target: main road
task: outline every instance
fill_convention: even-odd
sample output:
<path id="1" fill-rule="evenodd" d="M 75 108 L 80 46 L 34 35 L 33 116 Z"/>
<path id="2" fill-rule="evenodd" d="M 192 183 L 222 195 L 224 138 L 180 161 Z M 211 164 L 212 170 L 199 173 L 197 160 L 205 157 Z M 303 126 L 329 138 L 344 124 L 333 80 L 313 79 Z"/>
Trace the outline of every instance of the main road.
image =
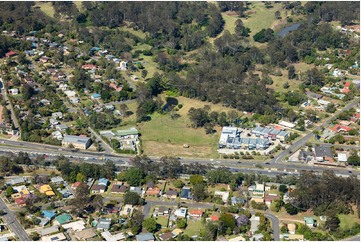
<path id="1" fill-rule="evenodd" d="M 7 225 L 14 234 L 16 234 L 16 235 L 20 241 L 30 241 L 30 239 L 22 226 L 17 219 L 14 213 L 8 208 L 6 204 L 0 196 L 0 209 L 4 211 L 5 213 L 4 217 Z"/>
<path id="2" fill-rule="evenodd" d="M 311 137 L 314 136 L 313 131 L 319 131 L 323 128 L 329 125 L 331 122 L 333 120 L 342 112 L 350 109 L 358 104 L 359 104 L 360 100 L 357 98 L 350 103 L 348 104 L 340 110 L 339 110 L 331 117 L 326 120 L 322 125 L 318 126 L 313 130 L 303 137 L 297 141 L 285 150 L 273 158 L 270 162 L 271 163 L 275 163 L 279 161 L 283 161 L 285 158 L 287 156 L 294 152 L 306 144 Z"/>

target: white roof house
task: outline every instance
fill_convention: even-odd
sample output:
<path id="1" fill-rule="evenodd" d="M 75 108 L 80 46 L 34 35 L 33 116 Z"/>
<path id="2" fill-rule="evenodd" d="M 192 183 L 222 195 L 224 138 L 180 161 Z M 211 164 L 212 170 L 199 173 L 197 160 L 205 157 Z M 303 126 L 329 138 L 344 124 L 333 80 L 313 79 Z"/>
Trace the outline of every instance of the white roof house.
<path id="1" fill-rule="evenodd" d="M 105 231 L 101 233 L 101 236 L 107 241 L 123 241 L 126 237 L 124 233 L 122 232 L 112 235 L 109 231 Z"/>
<path id="2" fill-rule="evenodd" d="M 66 94 L 68 98 L 75 97 L 76 95 L 76 93 L 74 91 L 68 90 L 63 92 Z"/>
<path id="3" fill-rule="evenodd" d="M 253 235 L 258 229 L 259 224 L 260 226 L 260 217 L 258 216 L 252 215 L 251 220 L 250 218 L 251 226 L 250 230 L 252 233 Z"/>
<path id="4" fill-rule="evenodd" d="M 187 214 L 187 209 L 185 208 L 182 208 L 175 210 L 174 215 L 181 218 L 185 218 Z"/>
<path id="5" fill-rule="evenodd" d="M 61 226 L 65 229 L 69 229 L 70 228 L 74 230 L 72 231 L 81 231 L 85 229 L 85 224 L 83 220 L 79 220 L 77 221 L 65 224 L 64 224 Z"/>
<path id="6" fill-rule="evenodd" d="M 344 153 L 338 153 L 338 161 L 341 162 L 347 162 L 347 155 Z"/>
<path id="7" fill-rule="evenodd" d="M 289 128 L 294 128 L 295 126 L 295 124 L 281 120 L 280 122 L 279 120 L 279 125 Z"/>
<path id="8" fill-rule="evenodd" d="M 331 103 L 331 102 L 323 100 L 319 100 L 317 101 L 319 105 L 324 106 L 326 106 Z"/>
<path id="9" fill-rule="evenodd" d="M 40 239 L 43 241 L 63 241 L 67 240 L 64 234 L 64 233 L 61 232 L 56 234 L 45 236 L 44 236 Z"/>
<path id="10" fill-rule="evenodd" d="M 220 196 L 222 197 L 222 201 L 226 203 L 228 202 L 229 194 L 229 192 L 227 191 L 215 191 L 214 195 L 216 196 Z"/>

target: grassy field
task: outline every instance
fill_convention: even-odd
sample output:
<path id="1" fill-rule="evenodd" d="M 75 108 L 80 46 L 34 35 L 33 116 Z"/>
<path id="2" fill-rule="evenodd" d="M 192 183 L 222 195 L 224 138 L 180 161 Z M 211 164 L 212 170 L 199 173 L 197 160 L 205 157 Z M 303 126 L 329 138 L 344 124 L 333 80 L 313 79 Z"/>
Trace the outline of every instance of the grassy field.
<path id="1" fill-rule="evenodd" d="M 134 126 L 136 123 L 136 115 L 137 103 L 134 99 L 134 102 L 126 103 L 126 104 L 128 107 L 129 111 L 130 111 L 134 114 L 132 114 L 127 117 L 125 117 L 121 116 L 121 129 L 124 129 L 124 126 Z M 116 109 L 120 110 L 119 109 L 119 106 L 121 105 L 115 105 Z"/>
<path id="2" fill-rule="evenodd" d="M 211 135 L 206 135 L 204 128 L 195 129 L 190 127 L 191 123 L 187 115 L 188 111 L 191 107 L 200 108 L 207 104 L 211 106 L 211 111 L 223 111 L 227 112 L 230 108 L 225 108 L 217 104 L 215 105 L 200 101 L 183 97 L 177 97 L 178 101 L 184 106 L 177 112 L 182 116 L 174 121 L 168 114 L 163 115 L 158 113 L 151 114 L 151 120 L 148 122 L 141 123 L 138 127 L 142 135 L 141 138 L 144 152 L 148 155 L 155 155 L 160 156 L 169 155 L 178 156 L 209 157 L 218 158 L 217 149 L 217 144 L 219 137 L 220 127 L 217 127 L 217 132 Z M 188 144 L 190 148 L 183 148 L 183 144 Z"/>
<path id="3" fill-rule="evenodd" d="M 340 220 L 340 227 L 343 229 L 350 228 L 355 222 L 360 223 L 360 219 L 358 217 L 356 211 L 353 215 L 349 214 L 350 215 L 340 214 L 339 213 L 338 217 Z"/>
<path id="4" fill-rule="evenodd" d="M 200 231 L 203 226 L 201 222 L 202 221 L 196 221 L 188 219 L 187 222 L 187 226 L 185 230 L 184 229 L 184 234 L 188 234 L 186 235 L 191 236 L 198 235 Z"/>
<path id="5" fill-rule="evenodd" d="M 142 39 L 144 39 L 146 36 L 147 35 L 143 32 L 139 30 L 134 30 L 133 28 L 129 28 L 125 26 L 120 28 L 120 29 L 124 31 L 126 31 Z"/>
<path id="6" fill-rule="evenodd" d="M 40 7 L 40 8 L 44 13 L 50 17 L 54 18 L 55 11 L 53 7 L 51 2 L 36 2 L 35 5 L 35 7 Z"/>
<path id="7" fill-rule="evenodd" d="M 163 228 L 167 227 L 168 223 L 168 216 L 158 216 L 156 219 L 157 223 L 161 225 L 162 227 Z"/>

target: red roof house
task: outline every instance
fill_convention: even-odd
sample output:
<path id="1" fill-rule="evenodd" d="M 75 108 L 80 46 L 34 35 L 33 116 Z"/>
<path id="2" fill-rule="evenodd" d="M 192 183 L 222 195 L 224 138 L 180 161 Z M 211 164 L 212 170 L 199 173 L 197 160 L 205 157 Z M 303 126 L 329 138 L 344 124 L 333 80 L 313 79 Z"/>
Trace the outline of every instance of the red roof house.
<path id="1" fill-rule="evenodd" d="M 98 68 L 95 66 L 97 65 L 89 64 L 84 64 L 86 65 L 82 65 L 82 69 L 86 70 L 90 70 Z"/>
<path id="2" fill-rule="evenodd" d="M 9 58 L 10 57 L 18 55 L 17 54 L 17 52 L 15 52 L 11 50 L 12 51 L 10 51 L 5 54 L 7 58 L 8 57 Z"/>
<path id="3" fill-rule="evenodd" d="M 25 206 L 26 204 L 25 198 L 19 197 L 21 198 L 17 198 L 16 197 L 15 202 L 18 206 Z"/>
<path id="4" fill-rule="evenodd" d="M 352 128 L 349 127 L 344 125 L 336 124 L 338 125 L 335 125 L 332 129 L 332 131 L 337 132 L 335 133 L 342 132 L 347 132 L 351 130 Z"/>
<path id="5" fill-rule="evenodd" d="M 70 187 L 75 190 L 81 183 L 82 182 L 76 182 Z"/>
<path id="6" fill-rule="evenodd" d="M 210 215 L 210 220 L 213 221 L 219 221 L 219 217 L 216 215 L 212 215 L 211 217 Z"/>
<path id="7" fill-rule="evenodd" d="M 158 188 L 150 188 L 146 191 L 146 195 L 149 195 L 154 196 L 159 195 L 160 191 L 160 189 Z"/>
<path id="8" fill-rule="evenodd" d="M 203 214 L 203 211 L 201 210 L 191 210 L 190 212 L 189 210 L 189 215 L 194 218 L 201 218 Z"/>

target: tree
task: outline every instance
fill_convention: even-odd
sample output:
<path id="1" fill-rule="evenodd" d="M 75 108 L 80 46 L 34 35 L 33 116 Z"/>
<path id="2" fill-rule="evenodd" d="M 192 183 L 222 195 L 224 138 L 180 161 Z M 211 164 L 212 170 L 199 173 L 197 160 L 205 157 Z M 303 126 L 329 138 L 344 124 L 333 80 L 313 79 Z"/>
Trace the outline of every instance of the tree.
<path id="1" fill-rule="evenodd" d="M 325 223 L 325 228 L 333 232 L 337 230 L 339 227 L 340 221 L 338 217 L 336 216 L 338 215 L 334 215 L 332 216 L 327 218 L 327 221 Z"/>
<path id="2" fill-rule="evenodd" d="M 221 234 L 225 234 L 228 228 L 229 229 L 230 229 L 232 233 L 233 231 L 236 226 L 236 221 L 233 215 L 229 213 L 225 213 L 221 214 L 219 219 L 220 223 L 220 232 Z"/>
<path id="3" fill-rule="evenodd" d="M 181 181 L 183 180 L 176 180 L 172 182 L 175 187 L 179 189 L 183 187 L 185 184 Z"/>
<path id="4" fill-rule="evenodd" d="M 360 166 L 360 157 L 356 154 L 351 155 L 347 160 L 347 163 L 352 166 Z"/>
<path id="5" fill-rule="evenodd" d="M 288 214 L 292 215 L 296 215 L 298 213 L 298 209 L 289 203 L 285 204 L 284 206 Z"/>
<path id="6" fill-rule="evenodd" d="M 184 219 L 179 219 L 181 220 L 177 220 L 177 227 L 181 229 L 185 229 L 187 225 L 186 220 Z"/>
<path id="7" fill-rule="evenodd" d="M 129 227 L 131 228 L 131 232 L 135 235 L 139 233 L 142 229 L 142 223 L 144 219 L 144 216 L 140 210 L 134 210 L 131 219 L 129 221 Z"/>
<path id="8" fill-rule="evenodd" d="M 210 183 L 217 184 L 222 183 L 227 184 L 231 181 L 232 175 L 232 173 L 227 169 L 223 168 L 219 168 L 215 170 L 211 170 L 207 172 L 206 177 Z"/>
<path id="9" fill-rule="evenodd" d="M 288 79 L 294 79 L 296 76 L 296 70 L 294 66 L 292 65 L 291 64 L 288 68 Z"/>
<path id="10" fill-rule="evenodd" d="M 205 191 L 205 185 L 203 184 L 197 183 L 199 184 L 197 184 L 193 186 L 193 190 L 192 195 L 193 193 L 193 199 L 197 202 L 204 200 L 207 196 L 206 192 Z"/>
<path id="11" fill-rule="evenodd" d="M 12 186 L 10 186 L 6 188 L 5 193 L 7 197 L 9 197 L 13 194 L 15 193 L 15 192 Z"/>
<path id="12" fill-rule="evenodd" d="M 78 173 L 76 177 L 76 180 L 79 182 L 84 182 L 84 181 L 86 178 L 86 176 L 81 173 Z"/>
<path id="13" fill-rule="evenodd" d="M 125 104 L 120 104 L 119 109 L 121 113 L 124 117 L 126 117 L 129 115 L 127 113 L 129 109 L 127 105 Z"/>
<path id="14" fill-rule="evenodd" d="M 197 184 L 201 184 L 205 181 L 203 181 L 203 177 L 200 175 L 192 175 L 190 178 L 190 182 L 193 186 Z"/>
<path id="15" fill-rule="evenodd" d="M 130 186 L 138 186 L 144 183 L 144 181 L 145 175 L 143 171 L 137 168 L 134 168 L 132 167 L 128 169 L 125 174 L 125 179 Z"/>
<path id="16" fill-rule="evenodd" d="M 77 211 L 80 212 L 88 205 L 89 197 L 89 188 L 87 184 L 83 183 L 82 183 L 76 188 L 74 200 L 73 198 L 72 203 L 73 204 L 77 206 L 75 207 L 79 210 Z"/>
<path id="17" fill-rule="evenodd" d="M 336 110 L 336 108 L 334 104 L 333 103 L 329 103 L 326 107 L 325 111 L 329 113 L 334 113 Z"/>
<path id="18" fill-rule="evenodd" d="M 281 15 L 280 11 L 276 11 L 275 14 L 276 19 L 281 19 Z"/>
<path id="19" fill-rule="evenodd" d="M 153 218 L 147 218 L 143 220 L 142 224 L 143 226 L 148 232 L 153 233 L 157 230 L 157 223 L 155 219 Z"/>
<path id="20" fill-rule="evenodd" d="M 286 193 L 288 190 L 287 186 L 283 184 L 280 185 L 278 190 L 283 193 Z"/>
<path id="21" fill-rule="evenodd" d="M 286 89 L 288 89 L 290 85 L 288 84 L 290 83 L 286 82 L 283 84 L 283 88 Z"/>
<path id="22" fill-rule="evenodd" d="M 130 204 L 135 206 L 136 205 L 141 205 L 143 204 L 143 200 L 142 199 L 138 193 L 128 191 L 124 196 L 124 204 Z"/>

